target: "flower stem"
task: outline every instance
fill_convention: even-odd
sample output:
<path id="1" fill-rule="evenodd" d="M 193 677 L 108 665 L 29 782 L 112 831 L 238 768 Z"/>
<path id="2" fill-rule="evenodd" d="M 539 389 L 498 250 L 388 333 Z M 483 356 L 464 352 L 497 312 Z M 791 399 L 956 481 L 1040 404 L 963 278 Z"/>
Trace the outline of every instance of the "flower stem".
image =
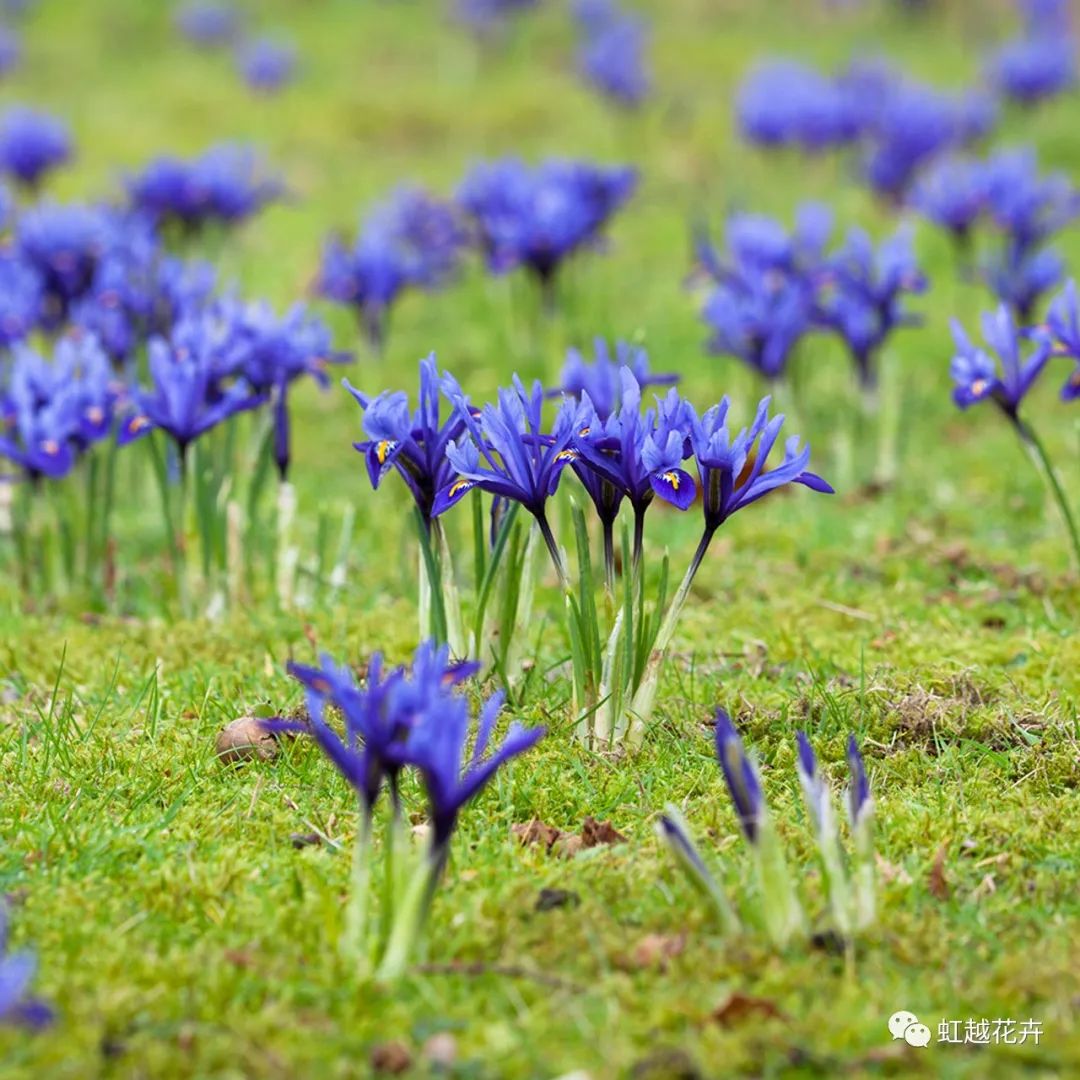
<path id="1" fill-rule="evenodd" d="M 613 597 L 614 593 L 615 572 L 614 543 L 613 535 L 614 521 L 606 519 L 602 522 L 603 535 L 605 581 L 606 592 L 609 597 Z"/>
<path id="2" fill-rule="evenodd" d="M 342 951 L 346 960 L 356 965 L 358 973 L 362 977 L 368 973 L 370 959 L 367 949 L 367 926 L 371 872 L 372 832 L 372 815 L 369 807 L 361 808 L 361 817 L 356 838 L 350 884 L 350 895 L 347 908 L 345 930 L 342 941 Z"/>
<path id="3" fill-rule="evenodd" d="M 541 512 L 535 515 L 537 523 L 550 555 L 564 593 L 571 594 L 572 590 L 558 546 L 545 515 Z"/>
<path id="4" fill-rule="evenodd" d="M 636 570 L 640 565 L 643 548 L 644 507 L 635 507 L 634 512 L 633 559 L 633 566 Z"/>
<path id="5" fill-rule="evenodd" d="M 667 651 L 694 579 L 718 525 L 707 523 L 689 567 L 669 607 L 655 639 L 640 682 L 635 691 L 630 707 L 631 719 L 626 739 L 633 746 L 640 745 L 646 724 L 652 712 L 660 674 Z"/>
<path id="6" fill-rule="evenodd" d="M 376 975 L 378 982 L 390 982 L 404 973 L 421 937 L 433 896 L 446 861 L 446 847 L 430 852 L 417 864 L 394 912 L 393 922 L 385 950 Z"/>
<path id="7" fill-rule="evenodd" d="M 1069 535 L 1071 543 L 1074 568 L 1080 570 L 1080 532 L 1057 472 L 1044 445 L 1030 425 L 1016 417 L 1015 422 L 1018 433 L 1036 469 L 1039 473 L 1058 508 Z"/>

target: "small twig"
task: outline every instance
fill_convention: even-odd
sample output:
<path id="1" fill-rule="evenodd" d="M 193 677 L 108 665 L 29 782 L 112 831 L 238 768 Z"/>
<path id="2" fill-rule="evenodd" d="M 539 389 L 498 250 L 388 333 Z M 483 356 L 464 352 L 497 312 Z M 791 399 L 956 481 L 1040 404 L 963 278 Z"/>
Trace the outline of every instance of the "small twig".
<path id="1" fill-rule="evenodd" d="M 475 976 L 492 975 L 529 980 L 554 989 L 562 989 L 578 993 L 583 992 L 585 988 L 578 984 L 546 973 L 514 965 L 489 964 L 482 962 L 452 962 L 444 964 L 427 964 L 419 965 L 414 969 L 423 974 L 438 974 Z"/>
<path id="2" fill-rule="evenodd" d="M 254 810 L 258 798 L 265 779 L 265 774 L 260 773 L 254 788 L 249 806 L 245 815 L 245 819 L 250 819 Z"/>
<path id="3" fill-rule="evenodd" d="M 822 599 L 815 601 L 818 605 L 834 612 L 858 619 L 871 622 L 877 621 L 876 617 L 864 611 L 831 601 Z"/>

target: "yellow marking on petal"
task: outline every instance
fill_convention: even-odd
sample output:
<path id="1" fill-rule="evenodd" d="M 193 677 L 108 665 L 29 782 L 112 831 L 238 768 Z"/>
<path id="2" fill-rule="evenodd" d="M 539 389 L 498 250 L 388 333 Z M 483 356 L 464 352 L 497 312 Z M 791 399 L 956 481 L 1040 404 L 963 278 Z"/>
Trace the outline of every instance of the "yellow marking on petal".
<path id="1" fill-rule="evenodd" d="M 462 491 L 471 487 L 473 482 L 464 478 L 458 478 L 450 487 L 448 491 L 448 496 L 452 498 Z"/>
<path id="2" fill-rule="evenodd" d="M 591 430 L 590 426 L 586 426 L 581 429 L 579 433 L 579 437 L 583 437 L 589 435 Z"/>
<path id="3" fill-rule="evenodd" d="M 672 471 L 668 471 L 662 474 L 662 479 L 669 483 L 674 490 L 677 491 L 680 485 L 681 479 L 677 472 Z"/>
<path id="4" fill-rule="evenodd" d="M 132 433 L 137 433 L 150 425 L 147 416 L 139 415 L 132 418 L 128 424 L 128 430 Z"/>
<path id="5" fill-rule="evenodd" d="M 54 456 L 58 454 L 60 450 L 59 444 L 54 440 L 45 440 L 41 445 L 43 452 L 50 456 Z"/>
<path id="6" fill-rule="evenodd" d="M 100 406 L 92 406 L 87 409 L 87 417 L 90 422 L 94 424 L 100 424 L 104 419 L 104 412 Z"/>
<path id="7" fill-rule="evenodd" d="M 973 394 L 977 396 L 981 395 L 986 391 L 988 384 L 987 379 L 979 378 L 972 383 L 970 389 Z"/>
<path id="8" fill-rule="evenodd" d="M 579 456 L 578 452 L 571 449 L 560 451 L 556 458 L 557 461 L 571 461 L 576 460 Z"/>
<path id="9" fill-rule="evenodd" d="M 376 444 L 376 454 L 379 464 L 384 464 L 388 455 L 392 449 L 396 446 L 396 442 L 389 440 L 383 440 Z"/>

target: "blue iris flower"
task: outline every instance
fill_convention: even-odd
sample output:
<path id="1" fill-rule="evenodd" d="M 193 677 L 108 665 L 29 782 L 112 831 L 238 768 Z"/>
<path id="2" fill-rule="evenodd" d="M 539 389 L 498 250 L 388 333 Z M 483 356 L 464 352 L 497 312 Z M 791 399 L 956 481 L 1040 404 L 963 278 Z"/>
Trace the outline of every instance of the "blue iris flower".
<path id="1" fill-rule="evenodd" d="M 194 233 L 212 223 L 231 225 L 250 217 L 273 199 L 280 197 L 283 189 L 280 180 L 267 174 L 263 163 L 250 147 L 227 143 L 213 147 L 191 160 L 165 156 L 156 159 L 127 181 L 128 198 L 132 209 L 158 224 L 175 224 L 188 233 Z"/>
<path id="2" fill-rule="evenodd" d="M 238 70 L 248 87 L 257 93 L 269 95 L 280 91 L 294 79 L 297 65 L 297 49 L 291 42 L 270 37 L 259 37 L 243 43 L 237 48 L 236 63 Z"/>
<path id="3" fill-rule="evenodd" d="M 58 478 L 67 474 L 87 448 L 111 434 L 115 411 L 124 389 L 114 378 L 107 358 L 93 336 L 66 337 L 57 342 L 51 363 L 25 346 L 17 346 L 13 355 L 7 391 L 0 398 L 0 455 L 19 465 L 29 479 Z"/>
<path id="4" fill-rule="evenodd" d="M 1000 94 L 1022 105 L 1029 107 L 1062 93 L 1072 87 L 1076 80 L 1076 58 L 1075 43 L 1068 34 L 1062 35 L 1041 32 L 1035 36 L 1021 37 L 1006 43 L 990 57 L 987 66 L 987 80 Z"/>
<path id="5" fill-rule="evenodd" d="M 983 335 L 990 351 L 974 344 L 957 321 L 952 321 L 952 334 L 957 348 L 949 369 L 954 383 L 953 400 L 962 410 L 985 399 L 993 400 L 1014 423 L 1018 423 L 1018 410 L 1024 398 L 1035 383 L 1052 354 L 1052 343 L 1050 337 L 1040 333 L 1034 337 L 1029 354 L 1025 357 L 1022 352 L 1024 341 L 1008 308 L 1003 304 L 993 313 L 985 312 L 981 319 Z"/>
<path id="6" fill-rule="evenodd" d="M 689 425 L 692 411 L 688 403 L 673 389 L 653 407 L 642 412 L 640 387 L 631 369 L 620 368 L 620 407 L 604 421 L 594 412 L 587 394 L 583 400 L 586 407 L 578 418 L 579 427 L 573 438 L 574 468 L 592 499 L 606 531 L 610 529 L 623 497 L 629 501 L 635 517 L 635 560 L 640 558 L 644 514 L 656 496 L 684 511 L 694 500 L 696 489 L 693 479 L 682 467 L 683 460 L 689 456 Z"/>
<path id="7" fill-rule="evenodd" d="M 965 158 L 949 157 L 935 163 L 920 176 L 911 191 L 910 204 L 930 221 L 949 232 L 961 249 L 966 248 L 973 228 L 985 210 L 987 195 L 987 180 L 981 163 Z"/>
<path id="8" fill-rule="evenodd" d="M 1054 354 L 1068 357 L 1080 363 L 1080 301 L 1074 279 L 1069 279 L 1062 291 L 1054 298 L 1049 307 L 1045 324 L 1045 332 L 1052 341 Z M 1074 369 L 1061 391 L 1062 399 L 1068 401 L 1080 397 L 1080 367 Z"/>
<path id="9" fill-rule="evenodd" d="M 637 176 L 632 168 L 594 166 L 583 162 L 550 160 L 532 168 L 513 158 L 476 166 L 459 188 L 458 200 L 474 225 L 490 271 L 500 274 L 524 265 L 536 277 L 550 303 L 557 272 L 567 257 L 585 247 L 597 245 L 610 218 L 626 202 L 636 188 Z"/>
<path id="10" fill-rule="evenodd" d="M 599 419 L 604 422 L 620 407 L 622 386 L 621 369 L 630 369 L 639 388 L 670 385 L 678 381 L 678 376 L 673 374 L 654 374 L 650 372 L 647 352 L 644 348 L 621 341 L 614 342 L 614 353 L 606 340 L 599 337 L 594 340 L 593 361 L 587 360 L 581 351 L 572 347 L 568 349 L 558 389 L 550 392 L 549 396 L 566 395 L 579 399 L 586 393 Z"/>
<path id="11" fill-rule="evenodd" d="M 851 143 L 860 133 L 859 118 L 852 96 L 838 83 L 804 65 L 788 61 L 771 61 L 753 68 L 739 88 L 736 103 L 737 120 L 743 136 L 751 141 L 767 147 L 794 145 L 810 153 Z"/>
<path id="12" fill-rule="evenodd" d="M 0 1022 L 36 1029 L 44 1028 L 53 1022 L 54 1016 L 52 1008 L 42 1001 L 31 996 L 28 991 L 36 969 L 36 958 L 30 951 L 12 952 L 8 950 L 8 923 L 6 907 L 0 902 Z"/>
<path id="13" fill-rule="evenodd" d="M 845 342 L 854 362 L 860 383 L 865 388 L 872 389 L 877 383 L 876 355 L 896 328 L 917 324 L 918 319 L 903 306 L 906 295 L 924 293 L 928 282 L 915 257 L 909 231 L 900 229 L 875 249 L 869 238 L 862 230 L 852 229 L 843 247 L 829 259 L 831 284 L 821 304 L 821 320 L 836 331 Z"/>
<path id="14" fill-rule="evenodd" d="M 35 189 L 40 185 L 45 175 L 68 161 L 72 155 L 71 139 L 66 126 L 54 117 L 25 107 L 12 107 L 0 119 L 0 170 L 26 188 Z"/>
<path id="15" fill-rule="evenodd" d="M 481 707 L 470 752 L 468 746 L 472 729 L 467 702 L 459 695 L 443 694 L 418 716 L 406 735 L 402 752 L 403 759 L 418 770 L 428 798 L 432 827 L 432 861 L 437 867 L 446 861 L 451 838 L 461 811 L 490 781 L 501 766 L 535 746 L 546 732 L 543 727 L 525 728 L 517 723 L 512 724 L 503 742 L 489 752 L 494 728 L 503 704 L 503 695 L 497 692 Z"/>
<path id="16" fill-rule="evenodd" d="M 118 441 L 122 445 L 147 435 L 156 428 L 164 431 L 175 443 L 182 467 L 185 462 L 187 449 L 196 439 L 235 414 L 256 407 L 265 401 L 265 394 L 256 394 L 242 378 L 223 387 L 219 380 L 217 352 L 209 332 L 192 327 L 187 335 L 180 326 L 170 339 L 153 337 L 148 345 L 150 388 L 136 387 L 131 392 L 133 407 L 118 429 Z M 179 345 L 183 333 L 184 345 Z"/>
<path id="17" fill-rule="evenodd" d="M 223 318 L 227 324 L 226 341 L 219 364 L 220 370 L 240 375 L 249 387 L 258 395 L 269 397 L 272 403 L 274 426 L 274 459 L 282 480 L 287 479 L 291 454 L 288 391 L 292 383 L 304 376 L 311 376 L 324 389 L 329 386 L 328 365 L 348 362 L 352 355 L 332 349 L 330 331 L 321 321 L 310 315 L 303 304 L 296 304 L 280 318 L 266 302 L 244 304 L 231 302 L 224 305 Z"/>
<path id="18" fill-rule="evenodd" d="M 451 376 L 445 375 L 441 387 L 464 425 L 465 435 L 447 445 L 446 453 L 455 477 L 437 493 L 432 515 L 442 514 L 476 486 L 498 498 L 521 504 L 535 518 L 562 583 L 567 583 L 563 562 L 546 516 L 546 501 L 557 489 L 563 470 L 579 456 L 570 444 L 581 428 L 586 405 L 566 399 L 558 410 L 550 433 L 544 432 L 542 417 L 544 392 L 538 379 L 529 392 L 515 374 L 512 388 L 499 390 L 497 404 L 487 404 L 476 414 L 463 391 Z"/>
<path id="19" fill-rule="evenodd" d="M 385 392 L 373 398 L 344 382 L 364 411 L 363 426 L 368 438 L 353 445 L 364 456 L 372 487 L 377 489 L 386 473 L 392 469 L 398 472 L 412 495 L 426 525 L 430 527 L 438 494 L 452 486 L 456 478 L 446 453 L 449 444 L 465 432 L 465 423 L 454 408 L 445 419 L 441 415 L 440 375 L 433 352 L 420 362 L 420 386 L 418 408 L 410 413 L 407 396 L 402 392 Z"/>
<path id="20" fill-rule="evenodd" d="M 752 844 L 757 842 L 762 818 L 767 811 L 757 769 L 746 753 L 741 740 L 729 715 L 724 709 L 717 707 L 714 726 L 716 754 L 732 799 L 740 825 L 747 839 Z"/>
<path id="21" fill-rule="evenodd" d="M 192 0 L 180 6 L 175 15 L 175 24 L 180 33 L 195 45 L 205 48 L 221 47 L 232 41 L 239 30 L 241 21 L 237 10 L 231 4 L 209 0 Z"/>
<path id="22" fill-rule="evenodd" d="M 400 295 L 409 288 L 430 290 L 443 286 L 458 269 L 467 238 L 454 208 L 417 188 L 400 187 L 383 203 L 376 206 L 362 224 L 356 242 L 349 244 L 338 238 L 331 239 L 324 248 L 316 291 L 323 297 L 353 307 L 372 345 L 380 349 L 385 339 L 388 314 Z"/>
<path id="23" fill-rule="evenodd" d="M 644 19 L 623 13 L 611 0 L 587 0 L 574 6 L 574 12 L 585 39 L 579 50 L 578 65 L 585 80 L 618 105 L 629 108 L 638 107 L 649 94 L 651 80 L 647 69 L 645 54 L 648 46 L 649 28 Z"/>
<path id="24" fill-rule="evenodd" d="M 808 445 L 800 449 L 798 436 L 793 436 L 786 442 L 783 462 L 770 469 L 766 468 L 769 456 L 778 438 L 785 416 L 769 417 L 770 397 L 761 399 L 753 424 L 733 437 L 727 425 L 729 402 L 726 397 L 699 418 L 694 416 L 691 422 L 691 441 L 700 476 L 705 522 L 705 535 L 710 538 L 717 528 L 733 514 L 787 483 L 799 483 L 819 492 L 832 493 L 833 489 L 820 477 L 806 469 L 810 454 Z"/>

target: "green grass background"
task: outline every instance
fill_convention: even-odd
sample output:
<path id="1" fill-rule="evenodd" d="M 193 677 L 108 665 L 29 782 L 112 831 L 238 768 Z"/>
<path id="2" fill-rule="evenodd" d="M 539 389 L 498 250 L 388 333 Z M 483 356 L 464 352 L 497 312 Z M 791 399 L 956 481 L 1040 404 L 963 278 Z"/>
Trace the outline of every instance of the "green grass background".
<path id="1" fill-rule="evenodd" d="M 450 1031 L 459 1051 L 450 1075 L 463 1077 L 676 1076 L 689 1063 L 703 1075 L 1075 1075 L 1080 1066 L 1078 909 L 1077 593 L 1062 532 L 1011 434 L 988 408 L 960 416 L 949 402 L 947 318 L 973 320 L 987 296 L 956 279 L 945 240 L 921 227 L 917 243 L 933 281 L 922 328 L 897 336 L 890 352 L 905 395 L 900 483 L 883 497 L 791 495 L 772 498 L 726 525 L 695 586 L 644 751 L 631 757 L 589 753 L 573 740 L 558 628 L 549 624 L 538 653 L 552 677 L 517 713 L 552 729 L 540 748 L 504 774 L 465 817 L 430 929 L 430 960 L 488 965 L 481 973 L 413 976 L 389 990 L 359 984 L 337 957 L 334 943 L 348 860 L 328 845 L 294 851 L 288 835 L 318 826 L 348 847 L 354 820 L 351 794 L 312 748 L 298 744 L 275 763 L 223 770 L 212 754 L 218 728 L 259 706 L 286 713 L 302 701 L 282 666 L 319 648 L 356 662 L 378 647 L 403 660 L 416 638 L 407 498 L 394 483 L 373 495 L 350 441 L 360 435 L 359 410 L 341 388 L 298 392 L 294 473 L 304 522 L 353 503 L 359 518 L 347 585 L 334 605 L 285 614 L 262 602 L 215 621 L 171 622 L 134 610 L 91 620 L 69 606 L 24 605 L 7 581 L 0 618 L 0 887 L 14 895 L 14 940 L 39 952 L 38 990 L 59 1007 L 60 1023 L 42 1036 L 0 1032 L 0 1075 L 15 1077 L 347 1077 L 368 1075 L 373 1045 L 402 1039 L 425 1074 L 419 1048 L 433 1032 Z M 449 193 L 471 161 L 503 153 L 578 155 L 640 166 L 642 189 L 611 230 L 610 250 L 571 267 L 559 316 L 537 321 L 521 280 L 489 281 L 474 266 L 447 292 L 402 301 L 381 361 L 363 350 L 348 313 L 326 309 L 341 345 L 359 349 L 350 379 L 367 390 L 415 385 L 415 359 L 431 350 L 481 399 L 511 374 L 554 376 L 566 347 L 599 333 L 641 339 L 655 368 L 680 372 L 686 392 L 702 407 L 728 391 L 748 417 L 761 389 L 735 362 L 704 356 L 693 302 L 684 289 L 689 218 L 744 207 L 789 218 L 801 198 L 828 200 L 840 220 L 883 235 L 892 225 L 837 161 L 760 156 L 732 134 L 732 88 L 754 57 L 776 51 L 832 66 L 857 53 L 883 51 L 920 77 L 957 88 L 977 75 L 980 53 L 1012 25 L 1005 4 L 943 3 L 919 20 L 872 1 L 848 12 L 809 2 L 653 1 L 657 95 L 640 116 L 615 115 L 575 81 L 566 5 L 554 3 L 516 23 L 500 48 L 483 52 L 431 0 L 268 0 L 247 9 L 259 26 L 293 35 L 303 64 L 296 85 L 271 100 L 250 97 L 223 56 L 195 53 L 175 37 L 166 3 L 44 0 L 26 25 L 26 59 L 0 96 L 53 109 L 72 123 L 79 159 L 51 188 L 59 198 L 97 198 L 157 151 L 193 153 L 222 138 L 257 141 L 295 194 L 231 238 L 218 262 L 246 293 L 286 304 L 307 290 L 324 233 L 354 224 L 361 210 L 403 178 Z M 652 838 L 654 812 L 674 800 L 721 855 L 730 885 L 745 895 L 749 874 L 706 727 L 717 702 L 730 709 L 761 756 L 767 791 L 796 866 L 814 865 L 793 768 L 793 730 L 805 725 L 839 786 L 846 733 L 862 740 L 878 805 L 880 852 L 897 873 L 882 885 L 881 925 L 860 944 L 853 971 L 827 952 L 797 946 L 781 957 L 754 937 L 723 943 Z M 843 354 L 821 341 L 799 358 L 804 431 L 826 476 L 855 403 Z M 904 1007 L 935 1027 L 940 1017 L 1041 1019 L 1039 1047 L 891 1047 L 885 1020 Z M 1077 174 L 1077 101 L 1072 96 L 1029 115 L 1008 115 L 1001 140 L 1036 144 L 1044 163 Z M 509 826 L 534 817 L 571 830 L 588 814 L 612 821 L 629 842 L 562 860 L 515 843 Z M 1050 377 L 1029 405 L 1078 496 L 1077 424 Z M 164 570 L 153 505 L 125 507 L 119 529 L 151 581 Z M 680 568 L 696 542 L 697 518 L 653 513 L 648 539 Z M 664 971 L 625 963 L 645 935 L 685 932 L 688 943 Z M 772 1000 L 783 1016 L 719 1025 L 710 1012 L 734 991 Z M 581 906 L 536 912 L 542 886 L 576 891 Z M 948 895 L 928 886 L 941 850 Z M 560 988 L 492 968 L 556 975 Z M 820 881 L 808 872 L 803 891 L 820 912 Z"/>

